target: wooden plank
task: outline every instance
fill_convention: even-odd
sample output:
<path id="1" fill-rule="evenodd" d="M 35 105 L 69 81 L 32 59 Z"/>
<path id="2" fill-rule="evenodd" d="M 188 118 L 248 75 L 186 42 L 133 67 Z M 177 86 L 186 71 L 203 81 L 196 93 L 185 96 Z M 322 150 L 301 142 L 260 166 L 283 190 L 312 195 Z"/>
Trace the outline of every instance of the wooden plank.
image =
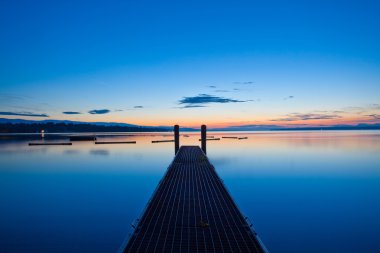
<path id="1" fill-rule="evenodd" d="M 136 144 L 136 141 L 96 141 L 95 144 Z"/>
<path id="2" fill-rule="evenodd" d="M 154 143 L 159 143 L 170 142 L 174 142 L 174 140 L 155 140 L 151 142 Z"/>
<path id="3" fill-rule="evenodd" d="M 27 145 L 32 146 L 40 146 L 44 145 L 42 146 L 51 145 L 72 145 L 72 143 L 70 142 L 66 142 L 60 143 L 52 142 L 50 143 L 30 143 Z"/>

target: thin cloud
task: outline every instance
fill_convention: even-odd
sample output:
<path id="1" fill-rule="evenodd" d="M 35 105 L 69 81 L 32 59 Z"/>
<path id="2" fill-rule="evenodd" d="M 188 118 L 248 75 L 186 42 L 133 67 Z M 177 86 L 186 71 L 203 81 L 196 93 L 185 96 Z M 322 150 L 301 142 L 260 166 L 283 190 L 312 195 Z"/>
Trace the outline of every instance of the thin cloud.
<path id="1" fill-rule="evenodd" d="M 309 113 L 305 114 L 297 113 L 287 114 L 285 118 L 272 119 L 271 121 L 279 122 L 296 121 L 316 120 L 334 119 L 341 118 L 341 116 L 334 114 L 325 114 Z"/>
<path id="2" fill-rule="evenodd" d="M 207 86 L 210 88 L 216 88 L 216 86 L 212 85 Z"/>
<path id="3" fill-rule="evenodd" d="M 378 114 L 378 113 L 380 109 L 380 104 L 370 104 L 368 105 L 360 107 L 358 106 L 353 106 L 345 107 L 341 109 L 342 111 L 343 109 L 344 113 L 352 113 L 365 116 L 365 114 Z"/>
<path id="4" fill-rule="evenodd" d="M 244 81 L 242 82 L 236 81 L 232 83 L 237 84 L 252 84 L 255 82 L 251 81 Z"/>
<path id="5" fill-rule="evenodd" d="M 343 110 L 350 113 L 361 114 L 368 110 L 368 108 L 366 109 L 362 107 L 354 106 L 348 106 L 350 107 L 345 107 L 341 109 Z"/>
<path id="6" fill-rule="evenodd" d="M 182 109 L 197 108 L 207 107 L 208 106 L 200 105 L 186 105 L 182 107 L 178 107 L 176 108 Z"/>
<path id="7" fill-rule="evenodd" d="M 371 104 L 369 107 L 372 109 L 379 110 L 380 110 L 380 104 Z"/>
<path id="8" fill-rule="evenodd" d="M 251 124 L 247 125 L 244 125 L 232 126 L 229 128 L 249 128 L 258 127 L 256 128 L 263 127 L 271 127 L 275 128 L 277 127 L 281 127 L 280 125 L 266 124 Z"/>
<path id="9" fill-rule="evenodd" d="M 83 114 L 81 112 L 71 111 L 66 111 L 61 113 L 64 113 L 62 114 L 72 115 Z"/>
<path id="10" fill-rule="evenodd" d="M 248 101 L 234 99 L 215 96 L 207 94 L 199 94 L 199 95 L 191 97 L 185 97 L 179 100 L 179 104 L 184 104 L 185 106 L 190 105 L 199 105 L 213 103 L 231 103 L 246 102 Z"/>
<path id="11" fill-rule="evenodd" d="M 290 96 L 288 96 L 283 99 L 285 100 L 293 99 L 295 97 L 292 95 Z"/>
<path id="12" fill-rule="evenodd" d="M 93 109 L 95 110 L 91 110 L 87 113 L 92 114 L 106 114 L 110 112 L 110 110 L 106 109 L 98 109 L 100 110 Z"/>
<path id="13" fill-rule="evenodd" d="M 18 116 L 35 117 L 50 117 L 46 114 L 37 114 L 29 112 L 0 112 L 0 115 L 13 116 Z"/>
<path id="14" fill-rule="evenodd" d="M 371 117 L 377 120 L 380 119 L 380 114 L 370 114 L 365 116 Z"/>
<path id="15" fill-rule="evenodd" d="M 1 101 L 2 100 L 22 100 L 25 98 L 22 96 L 16 95 L 0 94 Z"/>
<path id="16" fill-rule="evenodd" d="M 215 90 L 215 92 L 221 93 L 225 93 L 230 92 L 229 90 L 217 89 L 219 90 Z"/>
<path id="17" fill-rule="evenodd" d="M 145 107 L 142 106 L 134 106 L 135 109 L 141 109 Z"/>

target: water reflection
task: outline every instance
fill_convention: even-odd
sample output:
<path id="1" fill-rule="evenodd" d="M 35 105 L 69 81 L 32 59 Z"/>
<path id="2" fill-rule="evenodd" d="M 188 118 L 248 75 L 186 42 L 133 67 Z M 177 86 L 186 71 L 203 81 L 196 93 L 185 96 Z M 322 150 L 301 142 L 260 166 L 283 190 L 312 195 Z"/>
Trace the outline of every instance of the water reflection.
<path id="1" fill-rule="evenodd" d="M 79 150 L 71 149 L 66 149 L 68 150 L 64 150 L 63 153 L 65 155 L 75 155 L 80 153 L 80 151 Z"/>
<path id="2" fill-rule="evenodd" d="M 92 151 L 91 149 L 89 153 L 92 155 L 96 155 L 107 156 L 110 154 L 108 150 L 104 149 L 93 149 Z"/>
<path id="3" fill-rule="evenodd" d="M 215 138 L 226 136 L 245 136 L 249 139 L 224 139 L 208 142 L 208 156 L 241 209 L 251 220 L 270 252 L 380 252 L 380 243 L 376 236 L 380 233 L 380 203 L 378 199 L 380 185 L 380 131 L 335 131 L 331 132 L 299 132 L 211 133 Z M 98 141 L 136 141 L 138 144 L 96 145 L 92 142 L 74 142 L 72 146 L 27 146 L 28 142 L 35 138 L 1 138 L 0 143 L 0 252 L 116 252 L 130 230 L 129 224 L 138 217 L 173 158 L 174 152 L 174 143 L 151 144 L 152 140 L 172 139 L 168 133 L 104 135 L 98 137 Z M 181 145 L 200 145 L 198 133 L 181 134 Z M 46 135 L 47 141 L 61 140 L 57 135 L 52 140 Z"/>

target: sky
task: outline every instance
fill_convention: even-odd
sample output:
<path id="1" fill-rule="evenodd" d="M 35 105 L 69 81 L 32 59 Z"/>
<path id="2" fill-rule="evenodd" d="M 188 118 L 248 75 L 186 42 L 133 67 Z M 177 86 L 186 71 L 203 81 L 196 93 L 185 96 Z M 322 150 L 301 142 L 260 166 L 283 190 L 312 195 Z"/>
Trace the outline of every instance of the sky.
<path id="1" fill-rule="evenodd" d="M 216 127 L 255 125 L 308 126 L 371 123 L 380 123 L 380 1 L 370 1 L 197 1 L 38 1 L 5 0 L 0 2 L 0 117 L 36 120 L 55 119 L 95 122 L 104 121 L 156 126 L 179 124 L 191 127 L 205 124 Z"/>

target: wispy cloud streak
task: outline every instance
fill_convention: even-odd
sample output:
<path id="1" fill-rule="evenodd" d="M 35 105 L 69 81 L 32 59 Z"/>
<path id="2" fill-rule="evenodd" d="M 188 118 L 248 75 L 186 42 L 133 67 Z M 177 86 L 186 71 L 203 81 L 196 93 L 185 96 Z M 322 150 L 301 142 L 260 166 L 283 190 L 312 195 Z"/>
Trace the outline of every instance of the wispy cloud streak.
<path id="1" fill-rule="evenodd" d="M 271 121 L 285 122 L 290 121 L 298 121 L 315 120 L 319 120 L 336 119 L 341 118 L 341 116 L 336 114 L 328 114 L 308 113 L 304 114 L 300 113 L 293 113 L 291 114 L 287 114 L 286 117 L 282 118 L 272 119 Z"/>
<path id="2" fill-rule="evenodd" d="M 237 84 L 252 84 L 255 82 L 251 81 L 247 81 L 239 82 L 241 81 L 236 81 L 232 83 Z"/>
<path id="3" fill-rule="evenodd" d="M 95 110 L 91 110 L 87 113 L 92 114 L 106 114 L 110 112 L 110 110 L 106 109 L 98 109 L 100 110 L 93 109 Z"/>
<path id="4" fill-rule="evenodd" d="M 179 100 L 179 104 L 182 104 L 186 106 L 191 105 L 199 105 L 213 103 L 233 103 L 246 102 L 248 101 L 221 97 L 207 94 L 199 94 L 199 95 L 191 97 L 185 97 Z"/>
<path id="5" fill-rule="evenodd" d="M 81 112 L 71 111 L 70 111 L 61 112 L 64 114 L 69 115 L 74 115 L 81 114 Z"/>
<path id="6" fill-rule="evenodd" d="M 176 108 L 182 109 L 197 108 L 201 108 L 206 107 L 208 106 L 200 105 L 184 105 L 186 106 L 178 107 Z"/>
<path id="7" fill-rule="evenodd" d="M 379 120 L 380 118 L 380 114 L 370 114 L 365 116 L 371 117 L 377 120 Z"/>
<path id="8" fill-rule="evenodd" d="M 293 99 L 295 97 L 292 95 L 290 96 L 288 96 L 283 99 L 285 100 Z"/>
<path id="9" fill-rule="evenodd" d="M 50 117 L 46 114 L 39 114 L 28 112 L 6 112 L 2 111 L 4 112 L 0 112 L 0 115 L 13 116 L 18 116 L 35 117 Z"/>

